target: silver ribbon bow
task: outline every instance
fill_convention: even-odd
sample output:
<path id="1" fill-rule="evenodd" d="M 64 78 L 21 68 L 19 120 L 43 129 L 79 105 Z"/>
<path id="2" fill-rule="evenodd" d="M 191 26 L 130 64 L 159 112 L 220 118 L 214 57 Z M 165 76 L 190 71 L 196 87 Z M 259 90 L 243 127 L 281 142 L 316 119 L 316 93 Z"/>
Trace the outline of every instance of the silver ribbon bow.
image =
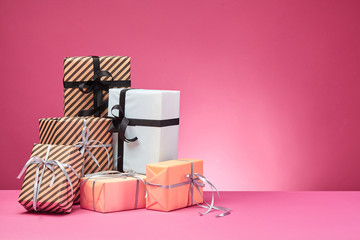
<path id="1" fill-rule="evenodd" d="M 186 177 L 188 181 L 175 184 L 171 185 L 166 185 L 156 184 L 148 182 L 145 184 L 149 185 L 169 189 L 185 185 L 190 184 L 190 198 L 191 202 L 190 206 L 192 206 L 195 201 L 195 204 L 203 208 L 209 209 L 207 211 L 203 213 L 199 213 L 201 216 L 207 214 L 213 209 L 221 211 L 225 211 L 224 212 L 218 215 L 215 216 L 218 217 L 223 217 L 230 214 L 230 208 L 227 208 L 218 206 L 214 206 L 215 199 L 214 192 L 215 190 L 219 197 L 221 196 L 216 188 L 207 178 L 200 174 L 196 173 L 193 172 L 193 162 L 185 160 L 178 160 L 181 161 L 185 161 L 190 163 L 191 165 L 191 173 L 186 175 Z M 209 184 L 211 188 L 212 195 L 212 199 L 210 204 L 206 202 L 204 198 L 200 188 L 201 188 L 205 187 L 205 183 Z M 205 205 L 202 205 L 198 203 L 194 200 L 194 186 L 198 191 Z"/>
<path id="2" fill-rule="evenodd" d="M 146 187 L 146 184 L 144 180 L 133 171 L 127 171 L 123 173 L 121 173 L 117 171 L 103 171 L 101 172 L 93 173 L 85 175 L 85 180 L 81 182 L 81 186 L 83 184 L 90 179 L 97 178 L 93 180 L 92 190 L 93 206 L 93 210 L 95 210 L 95 184 L 97 180 L 107 179 L 120 178 L 124 178 L 131 177 L 136 179 L 137 181 L 135 196 L 135 200 L 134 209 L 137 209 L 138 202 L 139 184 L 140 180 Z M 146 192 L 145 199 L 147 196 L 147 190 Z"/>
<path id="3" fill-rule="evenodd" d="M 86 124 L 86 120 L 84 118 L 83 120 L 84 126 L 82 130 L 82 141 L 75 144 L 74 146 L 78 148 L 80 148 L 80 153 L 84 156 L 85 151 L 87 152 L 92 159 L 97 165 L 100 170 L 102 170 L 101 169 L 100 165 L 95 157 L 92 153 L 90 149 L 93 148 L 103 147 L 105 150 L 107 154 L 108 160 L 108 169 L 110 169 L 110 156 L 107 147 L 111 147 L 113 145 L 109 144 L 104 144 L 100 141 L 96 140 L 89 140 L 89 129 Z M 81 176 L 84 176 L 84 170 L 85 162 L 83 162 L 81 173 Z"/>
<path id="4" fill-rule="evenodd" d="M 43 159 L 37 156 L 32 157 L 32 158 L 27 161 L 19 175 L 17 177 L 19 180 L 30 164 L 37 164 L 36 171 L 34 186 L 33 197 L 33 207 L 36 212 L 37 210 L 38 203 L 37 201 L 42 181 L 45 170 L 47 168 L 52 171 L 53 175 L 52 174 L 52 179 L 49 185 L 51 187 L 53 184 L 55 179 L 55 175 L 54 166 L 58 166 L 62 171 L 70 185 L 72 197 L 74 193 L 72 183 L 67 173 L 65 168 L 69 168 L 70 170 L 74 172 L 77 177 L 80 178 L 80 177 L 70 164 L 60 163 L 59 161 L 55 160 L 48 160 L 49 153 L 51 148 L 50 144 L 47 149 L 47 151 L 45 159 Z M 41 166 L 43 166 L 41 174 L 39 180 L 39 170 Z"/>
<path id="5" fill-rule="evenodd" d="M 220 198 L 220 194 L 216 188 L 207 178 L 200 174 L 196 173 L 191 173 L 193 174 L 189 174 L 186 176 L 190 183 L 190 188 L 191 188 L 190 192 L 191 196 L 191 206 L 194 201 L 198 206 L 209 209 L 204 213 L 200 213 L 200 215 L 204 215 L 208 213 L 213 209 L 221 211 L 225 211 L 224 212 L 218 215 L 215 216 L 218 217 L 223 217 L 230 214 L 230 208 L 227 208 L 218 206 L 214 206 L 214 201 L 215 203 L 214 196 L 214 190 Z M 205 187 L 205 182 L 210 185 L 212 194 L 212 199 L 210 204 L 205 201 L 202 193 L 201 192 L 200 187 Z M 206 205 L 202 205 L 197 203 L 193 198 L 193 187 L 194 185 L 200 194 L 203 201 Z"/>

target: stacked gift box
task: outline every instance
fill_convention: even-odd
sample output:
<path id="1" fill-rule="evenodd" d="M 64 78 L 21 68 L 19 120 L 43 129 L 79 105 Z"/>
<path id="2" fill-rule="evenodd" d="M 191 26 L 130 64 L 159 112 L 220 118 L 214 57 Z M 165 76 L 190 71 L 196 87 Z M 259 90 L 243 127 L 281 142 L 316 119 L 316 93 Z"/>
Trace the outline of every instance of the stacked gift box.
<path id="1" fill-rule="evenodd" d="M 44 212 L 70 213 L 73 205 L 80 203 L 81 208 L 101 212 L 112 212 L 142 208 L 161 211 L 170 211 L 196 204 L 207 209 L 206 213 L 214 209 L 224 211 L 219 216 L 229 215 L 229 209 L 214 206 L 214 192 L 217 192 L 213 184 L 203 176 L 203 161 L 192 159 L 177 159 L 178 149 L 180 91 L 131 89 L 130 58 L 117 56 L 101 57 L 94 56 L 90 57 L 69 57 L 64 59 L 64 116 L 57 118 L 43 118 L 39 120 L 39 135 L 40 143 L 34 145 L 30 158 L 17 178 L 26 173 L 18 202 L 29 211 Z M 204 201 L 203 189 L 206 183 L 212 188 L 212 200 L 210 204 Z"/>

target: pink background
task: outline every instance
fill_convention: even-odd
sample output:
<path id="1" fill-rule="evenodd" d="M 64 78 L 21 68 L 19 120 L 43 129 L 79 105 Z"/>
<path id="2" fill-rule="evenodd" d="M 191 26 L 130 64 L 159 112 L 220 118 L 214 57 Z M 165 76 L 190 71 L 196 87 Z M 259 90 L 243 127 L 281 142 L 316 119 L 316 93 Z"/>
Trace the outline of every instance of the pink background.
<path id="1" fill-rule="evenodd" d="M 0 8 L 1 138 L 1 164 L 0 189 L 15 189 L 21 187 L 21 181 L 16 180 L 16 176 L 29 156 L 33 143 L 38 141 L 38 118 L 62 116 L 63 106 L 62 70 L 63 58 L 67 56 L 100 55 L 124 55 L 132 57 L 132 86 L 136 88 L 167 89 L 181 90 L 181 117 L 179 157 L 201 158 L 205 160 L 205 173 L 220 190 L 360 190 L 360 111 L 359 107 L 360 95 L 360 6 L 359 1 L 290 1 L 286 0 L 260 1 L 207 1 L 182 0 L 174 1 L 76 1 L 26 1 L 0 0 Z"/>

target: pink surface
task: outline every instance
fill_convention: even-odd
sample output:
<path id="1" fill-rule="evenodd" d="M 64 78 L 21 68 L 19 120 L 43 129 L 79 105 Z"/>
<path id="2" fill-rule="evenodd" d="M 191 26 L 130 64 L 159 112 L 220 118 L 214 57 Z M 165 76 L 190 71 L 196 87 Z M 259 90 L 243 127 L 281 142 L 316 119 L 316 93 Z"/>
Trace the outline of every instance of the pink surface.
<path id="1" fill-rule="evenodd" d="M 309 1 L 266 0 L 254 1 L 221 0 L 131 1 L 117 0 L 97 1 L 93 0 L 43 1 L 38 0 L 28 1 L 0 0 L 0 25 L 1 119 L 0 130 L 1 162 L 0 189 L 18 189 L 22 183 L 14 178 L 29 157 L 33 143 L 38 141 L 38 117 L 61 117 L 63 108 L 62 71 L 63 58 L 67 56 L 96 55 L 126 55 L 132 57 L 132 82 L 134 88 L 168 89 L 181 90 L 181 116 L 179 157 L 205 159 L 204 172 L 221 190 L 360 190 L 360 152 L 359 69 L 360 51 L 360 1 Z"/>
<path id="2" fill-rule="evenodd" d="M 215 218 L 213 213 L 200 217 L 197 212 L 203 210 L 196 207 L 192 207 L 168 213 L 142 209 L 122 212 L 104 214 L 82 209 L 76 206 L 71 214 L 65 215 L 35 214 L 26 212 L 16 201 L 19 191 L 4 191 L 0 191 L 0 239 L 68 239 L 70 235 L 72 239 L 107 239 L 111 237 L 116 237 L 136 239 L 249 239 L 290 239 L 294 240 L 315 239 L 337 240 L 342 239 L 351 240 L 360 239 L 360 230 L 358 226 L 360 221 L 360 192 L 222 192 L 218 204 L 233 208 L 232 213 L 224 218 Z M 206 193 L 207 198 L 211 197 Z"/>

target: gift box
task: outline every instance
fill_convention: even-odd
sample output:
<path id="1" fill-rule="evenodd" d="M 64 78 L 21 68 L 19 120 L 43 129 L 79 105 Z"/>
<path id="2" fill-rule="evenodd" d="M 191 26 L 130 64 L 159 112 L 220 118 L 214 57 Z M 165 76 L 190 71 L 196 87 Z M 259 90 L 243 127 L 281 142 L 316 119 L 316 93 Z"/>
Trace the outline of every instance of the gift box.
<path id="1" fill-rule="evenodd" d="M 130 173 L 99 172 L 99 173 L 90 174 L 85 177 L 81 178 L 81 182 L 80 189 L 81 189 L 80 206 L 85 209 L 92 210 L 104 213 L 109 212 L 113 212 L 141 208 L 145 208 L 145 199 L 146 189 L 145 182 L 146 178 L 145 175 L 141 175 Z"/>
<path id="2" fill-rule="evenodd" d="M 35 144 L 33 148 L 30 160 L 25 165 L 22 172 L 18 175 L 19 179 L 26 169 L 26 173 L 18 201 L 23 207 L 29 211 L 38 211 L 62 213 L 67 213 L 71 212 L 76 189 L 78 188 L 81 168 L 82 168 L 83 156 L 75 146 L 62 146 L 42 144 Z"/>
<path id="3" fill-rule="evenodd" d="M 81 176 L 91 173 L 113 169 L 113 158 L 112 135 L 108 130 L 111 124 L 111 119 L 106 118 L 88 117 L 63 117 L 61 118 L 47 118 L 39 119 L 39 129 L 40 143 L 44 144 L 67 145 L 74 145 L 84 156 L 83 169 L 82 167 Z M 75 203 L 79 203 L 80 199 L 78 188 L 77 188 Z"/>
<path id="4" fill-rule="evenodd" d="M 77 145 L 78 149 L 82 147 L 84 138 L 87 138 L 87 150 L 84 151 L 85 160 L 84 165 L 84 174 L 87 174 L 99 171 L 112 170 L 113 166 L 112 134 L 107 130 L 111 124 L 111 119 L 91 117 L 82 118 L 78 117 L 63 117 L 61 118 L 47 118 L 39 119 L 39 129 L 40 143 L 45 144 L 68 145 Z M 94 156 L 100 166 L 97 165 L 92 156 Z M 88 133 L 84 131 L 84 127 L 88 129 Z"/>
<path id="5" fill-rule="evenodd" d="M 169 211 L 193 205 L 197 203 L 199 204 L 203 202 L 202 193 L 203 195 L 202 184 L 200 180 L 200 183 L 195 174 L 203 174 L 203 161 L 201 160 L 183 159 L 185 160 L 172 160 L 146 165 L 147 187 L 146 209 L 165 211 Z"/>
<path id="6" fill-rule="evenodd" d="M 130 57 L 114 56 L 105 56 L 101 57 L 95 56 L 89 57 L 68 57 L 64 59 L 64 76 L 63 80 L 64 84 L 64 116 L 88 116 L 103 117 L 107 115 L 107 110 L 108 88 L 115 88 L 130 87 Z"/>
<path id="7" fill-rule="evenodd" d="M 114 133 L 114 154 L 118 170 L 123 171 L 132 170 L 143 175 L 146 171 L 146 164 L 168 160 L 177 159 L 178 148 L 179 111 L 180 95 L 180 91 L 145 90 L 140 89 L 109 89 L 109 108 L 108 117 L 115 117 L 113 124 L 110 130 Z"/>

